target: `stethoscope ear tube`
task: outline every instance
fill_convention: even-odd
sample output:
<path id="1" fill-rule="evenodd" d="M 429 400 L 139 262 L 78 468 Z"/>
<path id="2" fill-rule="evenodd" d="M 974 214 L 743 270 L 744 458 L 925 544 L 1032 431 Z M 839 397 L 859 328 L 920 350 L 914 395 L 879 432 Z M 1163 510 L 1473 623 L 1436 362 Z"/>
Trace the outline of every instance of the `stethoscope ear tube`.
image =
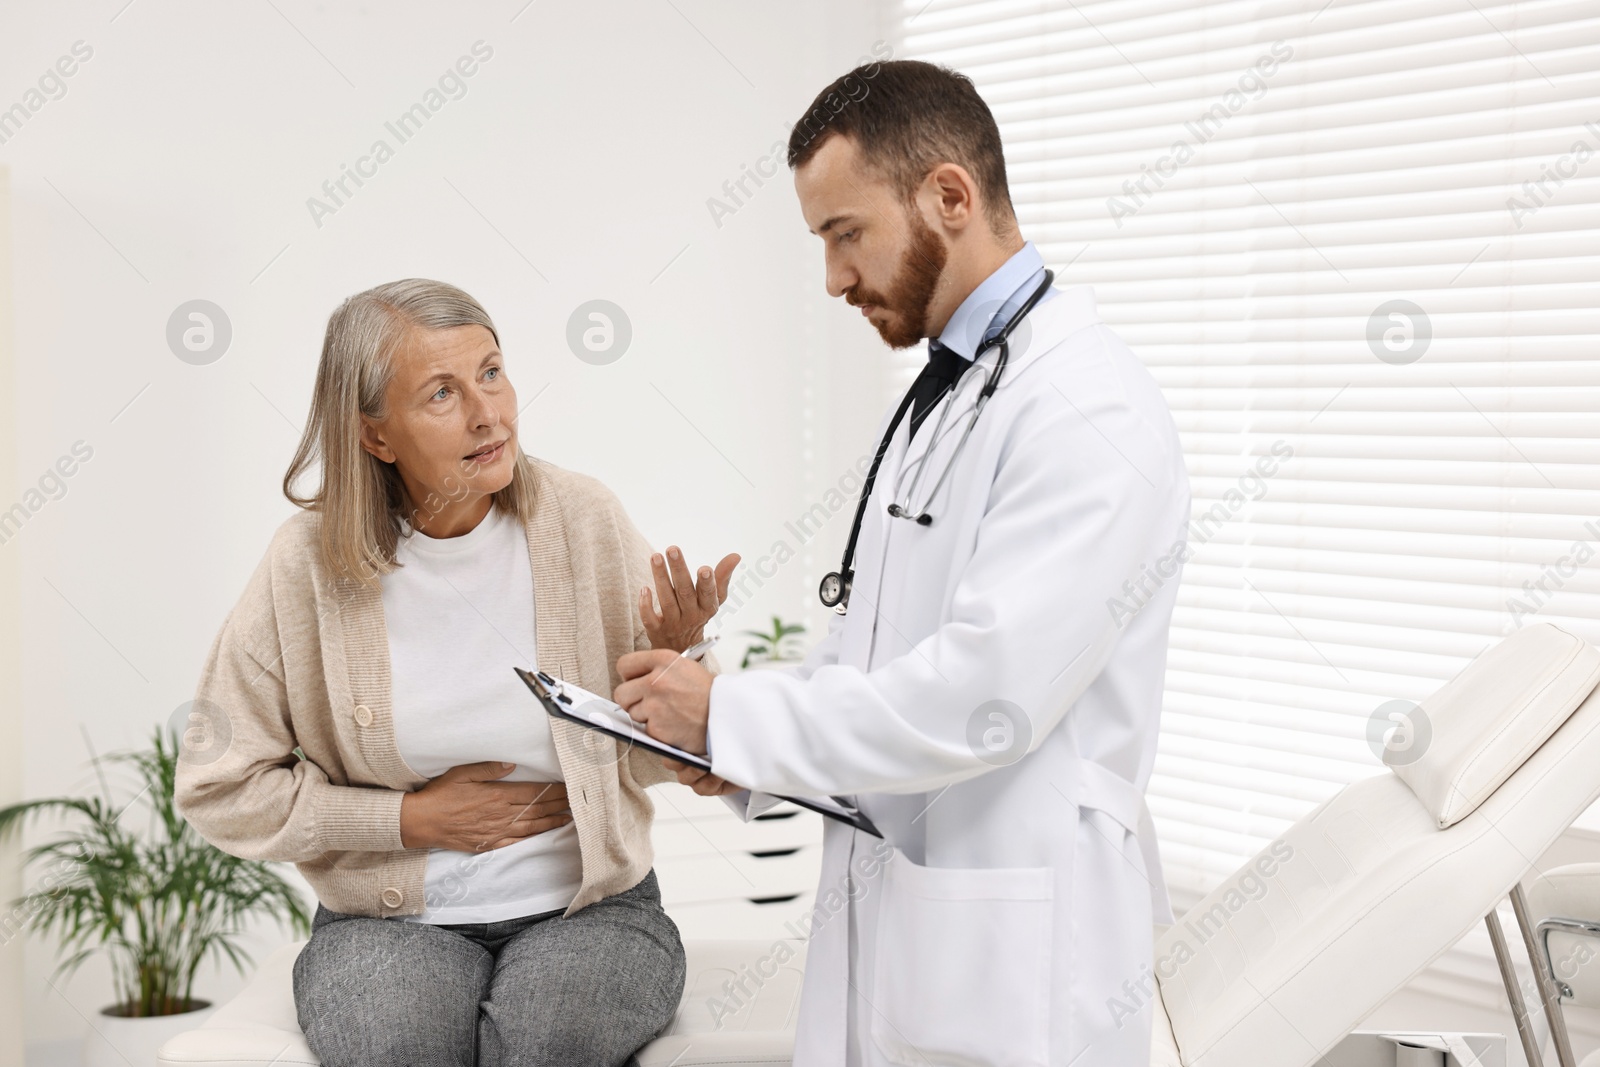
<path id="1" fill-rule="evenodd" d="M 912 390 L 908 388 L 882 436 L 862 488 L 839 570 L 826 574 L 819 587 L 819 598 L 823 604 L 843 614 L 847 610 L 853 576 L 852 564 L 866 509 L 881 465 L 896 431 L 912 402 Z M 936 497 L 983 408 L 997 389 L 1009 355 L 1009 338 L 1014 329 L 1036 306 L 1053 284 L 1054 272 L 1046 268 L 1042 281 L 994 337 L 985 339 L 973 357 L 973 365 L 992 347 L 1000 347 L 994 366 L 979 393 L 972 416 L 955 451 L 929 497 L 930 502 Z M 893 517 L 910 519 L 922 526 L 931 526 L 932 517 L 925 508 L 917 513 L 898 503 L 890 503 L 888 513 Z M 920 467 L 910 490 L 914 493 L 925 467 Z M 942 427 L 947 408 L 935 426 L 934 439 Z"/>
<path id="2" fill-rule="evenodd" d="M 882 462 L 891 442 L 894 433 L 912 403 L 912 394 L 909 388 L 896 410 L 877 448 L 861 491 L 839 571 L 831 572 L 825 575 L 819 587 L 819 597 L 824 606 L 837 609 L 842 615 L 848 606 L 849 595 L 853 574 L 851 565 L 864 518 L 865 509 Z"/>

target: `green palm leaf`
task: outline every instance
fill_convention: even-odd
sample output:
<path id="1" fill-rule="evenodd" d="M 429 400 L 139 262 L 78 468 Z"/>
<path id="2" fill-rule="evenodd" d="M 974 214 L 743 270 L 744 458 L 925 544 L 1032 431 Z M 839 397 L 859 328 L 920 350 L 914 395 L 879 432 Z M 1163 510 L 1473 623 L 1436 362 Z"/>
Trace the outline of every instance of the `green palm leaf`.
<path id="1" fill-rule="evenodd" d="M 787 624 L 778 616 L 773 616 L 771 630 L 748 630 L 740 631 L 755 640 L 748 648 L 741 662 L 741 669 L 748 667 L 754 660 L 772 660 L 792 658 L 785 654 L 792 650 L 785 644 L 790 637 L 806 632 L 806 627 L 802 624 Z"/>
<path id="2" fill-rule="evenodd" d="M 135 1016 L 163 1015 L 189 1010 L 195 976 L 204 959 L 226 960 L 243 973 L 251 959 L 236 943 L 247 921 L 259 912 L 274 915 L 300 937 L 309 934 L 310 916 L 298 893 L 272 865 L 231 856 L 202 839 L 175 810 L 178 742 L 157 726 L 149 749 L 108 755 L 104 761 L 133 771 L 141 788 L 124 806 L 112 808 L 109 797 L 38 799 L 0 808 L 0 841 L 19 831 L 29 820 L 52 814 L 77 822 L 77 827 L 26 851 L 24 864 L 44 868 L 35 889 L 12 903 L 34 932 L 55 933 L 60 950 L 55 977 L 69 975 L 97 951 L 109 955 L 119 1012 Z M 145 809 L 149 828 L 142 834 L 133 832 L 135 802 Z"/>

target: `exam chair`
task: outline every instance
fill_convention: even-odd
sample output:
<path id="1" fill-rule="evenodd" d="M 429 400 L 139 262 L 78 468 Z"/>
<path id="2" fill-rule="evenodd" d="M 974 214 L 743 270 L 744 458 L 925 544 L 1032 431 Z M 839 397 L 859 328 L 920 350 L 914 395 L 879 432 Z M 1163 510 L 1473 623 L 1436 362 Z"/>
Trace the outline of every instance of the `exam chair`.
<path id="1" fill-rule="evenodd" d="M 1138 1009 L 1152 1024 L 1151 1067 L 1313 1067 L 1368 1015 L 1480 922 L 1487 924 L 1529 1063 L 1543 1063 L 1495 908 L 1510 894 L 1529 959 L 1539 958 L 1521 885 L 1538 858 L 1600 794 L 1600 651 L 1554 625 L 1530 624 L 1486 651 L 1420 705 L 1432 733 L 1419 758 L 1347 787 L 1315 809 L 1161 933 L 1156 942 L 1151 996 Z M 789 1062 L 803 955 L 798 955 L 737 1014 L 718 1022 L 707 1006 L 744 964 L 771 954 L 768 943 L 687 942 L 691 974 L 678 1015 L 667 1032 L 639 1053 L 641 1067 L 753 1064 L 778 1067 Z M 202 1029 L 176 1037 L 161 1049 L 162 1067 L 233 1067 L 314 1064 L 295 1023 L 290 970 L 299 945 L 290 945 L 270 959 L 240 996 L 217 1011 Z M 1554 982 L 1538 991 L 1560 1047 L 1565 1039 Z"/>
<path id="2" fill-rule="evenodd" d="M 1512 954 L 1495 909 L 1509 894 L 1534 972 L 1547 977 L 1521 885 L 1538 859 L 1600 794 L 1600 651 L 1552 624 L 1527 626 L 1490 648 L 1420 705 L 1432 737 L 1413 762 L 1386 751 L 1389 772 L 1351 784 L 1307 815 L 1162 933 L 1156 944 L 1152 1067 L 1311 1067 L 1374 1010 L 1479 923 L 1486 923 L 1528 1063 L 1541 1065 L 1540 1041 L 1513 969 Z M 1541 981 L 1538 991 L 1564 1067 L 1573 1067 L 1554 982 Z"/>

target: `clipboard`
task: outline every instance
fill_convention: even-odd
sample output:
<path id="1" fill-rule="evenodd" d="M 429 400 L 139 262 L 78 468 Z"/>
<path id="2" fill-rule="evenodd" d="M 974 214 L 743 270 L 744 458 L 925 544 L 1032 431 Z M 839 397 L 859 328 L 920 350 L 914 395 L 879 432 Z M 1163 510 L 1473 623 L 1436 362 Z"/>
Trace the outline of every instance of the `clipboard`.
<path id="1" fill-rule="evenodd" d="M 551 676 L 543 671 L 529 671 L 514 666 L 516 673 L 551 716 L 565 720 L 666 757 L 711 772 L 711 763 L 705 756 L 693 754 L 653 738 L 613 701 Z M 882 834 L 869 819 L 852 805 L 837 797 L 823 799 L 770 794 L 776 797 L 881 838 Z"/>

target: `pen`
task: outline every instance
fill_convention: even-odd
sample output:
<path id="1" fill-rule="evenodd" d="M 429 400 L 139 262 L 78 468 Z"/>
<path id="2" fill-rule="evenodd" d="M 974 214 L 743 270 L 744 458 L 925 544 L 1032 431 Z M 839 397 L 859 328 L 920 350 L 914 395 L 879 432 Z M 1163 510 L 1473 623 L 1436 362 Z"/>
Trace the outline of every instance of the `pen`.
<path id="1" fill-rule="evenodd" d="M 679 657 L 699 661 L 720 639 L 720 635 L 715 635 L 699 642 L 682 652 Z"/>
<path id="2" fill-rule="evenodd" d="M 718 642 L 720 634 L 703 640 L 687 648 L 650 683 L 652 687 L 673 668 L 678 661 L 685 659 L 700 661 L 707 652 Z"/>

